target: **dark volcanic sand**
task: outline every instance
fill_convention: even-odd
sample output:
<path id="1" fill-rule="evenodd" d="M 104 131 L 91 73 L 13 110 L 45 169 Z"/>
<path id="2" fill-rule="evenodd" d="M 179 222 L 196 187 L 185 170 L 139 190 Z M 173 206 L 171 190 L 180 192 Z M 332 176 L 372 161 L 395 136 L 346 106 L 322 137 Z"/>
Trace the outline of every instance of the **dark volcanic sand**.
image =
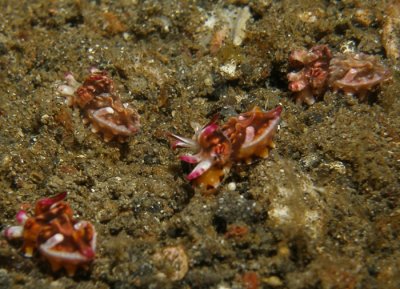
<path id="1" fill-rule="evenodd" d="M 387 59 L 380 35 L 385 17 L 385 1 L 250 1 L 222 1 L 215 5 L 208 1 L 45 1 L 0 1 L 0 230 L 15 223 L 15 215 L 22 204 L 34 204 L 38 199 L 65 191 L 77 218 L 92 221 L 98 232 L 97 256 L 89 272 L 80 271 L 74 278 L 68 278 L 64 272 L 52 273 L 48 265 L 37 256 L 27 259 L 21 255 L 19 242 L 9 243 L 0 236 L 0 288 L 250 288 L 258 282 L 260 288 L 400 288 L 400 180 L 400 105 L 397 62 Z M 187 171 L 170 148 L 164 132 L 171 131 L 186 136 L 192 136 L 191 121 L 204 124 L 218 111 L 223 120 L 256 105 L 269 110 L 279 103 L 284 107 L 276 145 L 269 158 L 248 166 L 235 167 L 216 195 L 207 197 L 193 190 L 184 178 Z M 380 56 L 393 72 L 393 80 L 371 95 L 368 101 L 361 103 L 354 97 L 328 91 L 316 104 L 310 107 L 295 105 L 287 87 L 288 55 L 292 49 L 315 45 L 327 43 L 334 53 L 348 49 Z M 142 130 L 126 144 L 106 143 L 83 124 L 78 110 L 69 108 L 55 90 L 69 70 L 81 81 L 92 66 L 107 70 L 114 80 L 123 101 L 137 108 L 141 116 Z M 215 17 L 242 10 L 247 5 L 252 16 L 247 22 L 246 37 L 240 45 L 234 45 L 230 35 L 215 54 L 209 52 L 210 36 L 221 27 L 208 28 L 204 25 L 214 12 Z M 189 269 L 181 280 L 176 274 L 174 266 L 157 258 L 163 249 L 172 246 L 183 249 L 187 256 Z M 229 230 L 235 225 L 247 228 L 248 232 L 239 237 L 229 237 Z M 233 65 L 237 69 L 232 73 L 225 73 Z"/>

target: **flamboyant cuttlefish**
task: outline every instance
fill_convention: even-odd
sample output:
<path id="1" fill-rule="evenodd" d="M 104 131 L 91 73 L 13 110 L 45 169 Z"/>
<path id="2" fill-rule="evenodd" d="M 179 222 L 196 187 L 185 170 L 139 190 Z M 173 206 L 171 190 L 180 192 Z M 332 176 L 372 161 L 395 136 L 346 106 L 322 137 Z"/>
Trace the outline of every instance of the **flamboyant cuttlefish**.
<path id="1" fill-rule="evenodd" d="M 367 98 L 368 93 L 383 83 L 391 79 L 392 75 L 389 69 L 381 63 L 377 57 L 372 55 L 368 55 L 363 53 L 348 53 L 344 54 L 338 54 L 334 56 L 330 62 L 329 71 L 329 86 L 335 91 L 340 91 L 350 95 L 355 95 L 362 101 Z"/>
<path id="2" fill-rule="evenodd" d="M 390 71 L 386 66 L 382 64 L 376 56 L 369 55 L 362 53 L 343 53 L 332 54 L 327 45 L 317 45 L 308 50 L 301 49 L 292 51 L 289 57 L 289 67 L 295 70 L 287 74 L 289 84 L 289 88 L 293 93 L 297 104 L 305 103 L 308 105 L 312 105 L 318 97 L 322 96 L 329 87 L 335 92 L 341 91 L 346 94 L 355 95 L 362 101 L 366 99 L 368 94 L 381 84 L 391 79 L 392 75 Z"/>
<path id="3" fill-rule="evenodd" d="M 4 235 L 8 240 L 17 239 L 23 239 L 23 244 L 22 251 L 26 257 L 32 257 L 34 252 L 38 251 L 41 256 L 49 262 L 53 271 L 59 271 L 62 267 L 66 270 L 69 276 L 73 276 L 78 268 L 88 269 L 90 264 L 94 260 L 96 245 L 96 232 L 94 227 L 90 222 L 84 221 L 78 221 L 73 218 L 73 212 L 69 205 L 64 200 L 66 193 L 62 193 L 54 197 L 42 199 L 37 202 L 35 208 L 34 216 L 30 217 L 24 210 L 19 211 L 16 216 L 19 226 L 12 226 L 4 230 Z"/>
<path id="4" fill-rule="evenodd" d="M 105 71 L 101 71 L 95 68 L 92 68 L 89 75 L 82 84 L 76 81 L 74 77 L 71 73 L 67 73 L 65 77 L 67 85 L 60 85 L 57 90 L 63 95 L 67 97 L 67 105 L 75 107 L 79 107 L 83 115 L 83 122 L 86 124 L 90 123 L 92 132 L 102 134 L 105 141 L 107 142 L 114 139 L 120 142 L 126 142 L 128 137 L 137 133 L 140 127 L 139 116 L 137 112 L 126 104 L 122 103 L 119 96 L 114 92 L 114 85 L 112 80 Z"/>
<path id="5" fill-rule="evenodd" d="M 309 50 L 309 51 L 302 49 L 292 51 L 289 57 L 289 66 L 296 71 L 289 72 L 287 76 L 289 83 L 289 90 L 293 92 L 297 104 L 301 104 L 304 102 L 308 105 L 312 105 L 316 100 L 320 96 L 326 91 L 328 85 L 329 63 L 332 57 L 331 52 L 327 45 L 316 45 Z"/>
<path id="6" fill-rule="evenodd" d="M 202 190 L 205 194 L 214 192 L 228 173 L 234 164 L 244 162 L 250 164 L 254 158 L 265 158 L 268 156 L 270 149 L 274 148 L 273 138 L 276 132 L 282 110 L 281 105 L 274 109 L 266 112 L 262 111 L 259 107 L 255 107 L 250 111 L 231 118 L 220 127 L 217 123 L 217 118 L 215 117 L 206 125 L 203 127 L 196 123 L 191 123 L 195 133 L 192 138 L 186 138 L 170 133 L 169 135 L 172 140 L 172 148 L 188 148 L 196 153 L 179 156 L 182 161 L 195 165 L 194 169 L 187 175 L 187 179 Z"/>

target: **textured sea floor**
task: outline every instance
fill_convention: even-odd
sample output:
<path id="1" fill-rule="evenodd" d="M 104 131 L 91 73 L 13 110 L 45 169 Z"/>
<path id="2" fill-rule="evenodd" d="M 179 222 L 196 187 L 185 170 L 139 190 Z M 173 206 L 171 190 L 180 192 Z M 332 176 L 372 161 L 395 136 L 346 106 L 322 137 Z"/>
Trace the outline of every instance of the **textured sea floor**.
<path id="1" fill-rule="evenodd" d="M 22 256 L 19 242 L 10 243 L 0 236 L 0 288 L 294 288 L 400 288 L 400 93 L 398 63 L 386 55 L 381 35 L 387 15 L 386 1 L 250 1 L 127 1 L 12 1 L 0 0 L 0 230 L 15 223 L 15 213 L 23 206 L 33 205 L 38 199 L 68 191 L 68 200 L 77 218 L 92 221 L 98 233 L 97 256 L 88 272 L 80 271 L 72 279 L 62 271 L 54 273 L 38 255 L 28 259 Z M 267 111 L 278 104 L 283 106 L 282 121 L 275 139 L 276 147 L 267 159 L 235 168 L 214 195 L 205 196 L 191 187 L 185 179 L 187 171 L 169 145 L 164 133 L 169 131 L 188 136 L 192 135 L 191 121 L 206 124 L 216 112 L 224 119 L 258 105 Z M 329 91 L 311 107 L 296 105 L 287 87 L 288 55 L 294 48 L 309 48 L 316 44 L 326 44 L 335 52 L 350 50 L 379 56 L 393 72 L 393 81 L 384 85 L 363 103 L 354 97 Z M 78 110 L 70 108 L 56 90 L 69 70 L 81 81 L 92 66 L 109 72 L 123 101 L 136 108 L 141 116 L 142 130 L 125 144 L 106 143 L 83 124 Z M 173 248 L 182 256 L 181 267 L 169 262 L 163 254 L 167 248 Z M 217 37 L 225 24 L 229 28 L 223 44 Z M 240 32 L 241 22 L 245 23 L 245 34 Z M 186 255 L 188 270 L 184 266 Z"/>

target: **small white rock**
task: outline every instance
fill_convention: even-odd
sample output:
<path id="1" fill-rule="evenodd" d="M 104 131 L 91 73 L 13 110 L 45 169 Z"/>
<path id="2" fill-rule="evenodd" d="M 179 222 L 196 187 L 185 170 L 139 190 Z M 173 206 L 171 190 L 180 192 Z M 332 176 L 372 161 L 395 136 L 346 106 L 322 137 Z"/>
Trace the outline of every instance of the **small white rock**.
<path id="1" fill-rule="evenodd" d="M 236 183 L 234 182 L 230 182 L 228 185 L 228 190 L 231 191 L 235 191 L 236 189 Z"/>

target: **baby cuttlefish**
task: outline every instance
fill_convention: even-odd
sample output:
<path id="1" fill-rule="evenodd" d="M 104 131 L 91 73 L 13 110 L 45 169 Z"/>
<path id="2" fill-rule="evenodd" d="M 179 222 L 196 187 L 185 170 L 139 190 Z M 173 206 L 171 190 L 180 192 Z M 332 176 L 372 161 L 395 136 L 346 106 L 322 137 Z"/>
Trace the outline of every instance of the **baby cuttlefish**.
<path id="1" fill-rule="evenodd" d="M 78 221 L 73 218 L 73 212 L 69 205 L 64 200 L 67 194 L 62 193 L 54 197 L 41 199 L 36 203 L 34 216 L 30 217 L 24 210 L 19 211 L 16 216 L 18 226 L 12 226 L 5 229 L 4 234 L 7 240 L 19 239 L 23 240 L 22 251 L 26 257 L 32 257 L 35 251 L 38 251 L 40 255 L 49 262 L 53 271 L 59 271 L 62 267 L 66 270 L 69 276 L 73 276 L 78 268 L 88 269 L 91 262 L 94 260 L 96 247 L 96 232 L 94 227 L 90 222 L 84 221 Z"/>
<path id="2" fill-rule="evenodd" d="M 169 133 L 171 140 L 172 148 L 187 148 L 195 152 L 194 154 L 187 154 L 179 157 L 183 161 L 195 165 L 194 169 L 187 175 L 187 179 L 194 185 L 202 190 L 205 194 L 209 194 L 215 191 L 231 169 L 232 165 L 243 162 L 249 164 L 256 158 L 266 158 L 270 150 L 275 146 L 272 140 L 276 132 L 282 110 L 281 105 L 274 109 L 266 112 L 262 111 L 259 107 L 255 107 L 250 111 L 231 118 L 220 127 L 217 123 L 217 117 L 214 117 L 208 124 L 203 127 L 196 123 L 192 123 L 195 133 L 192 138 L 181 137 L 175 134 Z"/>

